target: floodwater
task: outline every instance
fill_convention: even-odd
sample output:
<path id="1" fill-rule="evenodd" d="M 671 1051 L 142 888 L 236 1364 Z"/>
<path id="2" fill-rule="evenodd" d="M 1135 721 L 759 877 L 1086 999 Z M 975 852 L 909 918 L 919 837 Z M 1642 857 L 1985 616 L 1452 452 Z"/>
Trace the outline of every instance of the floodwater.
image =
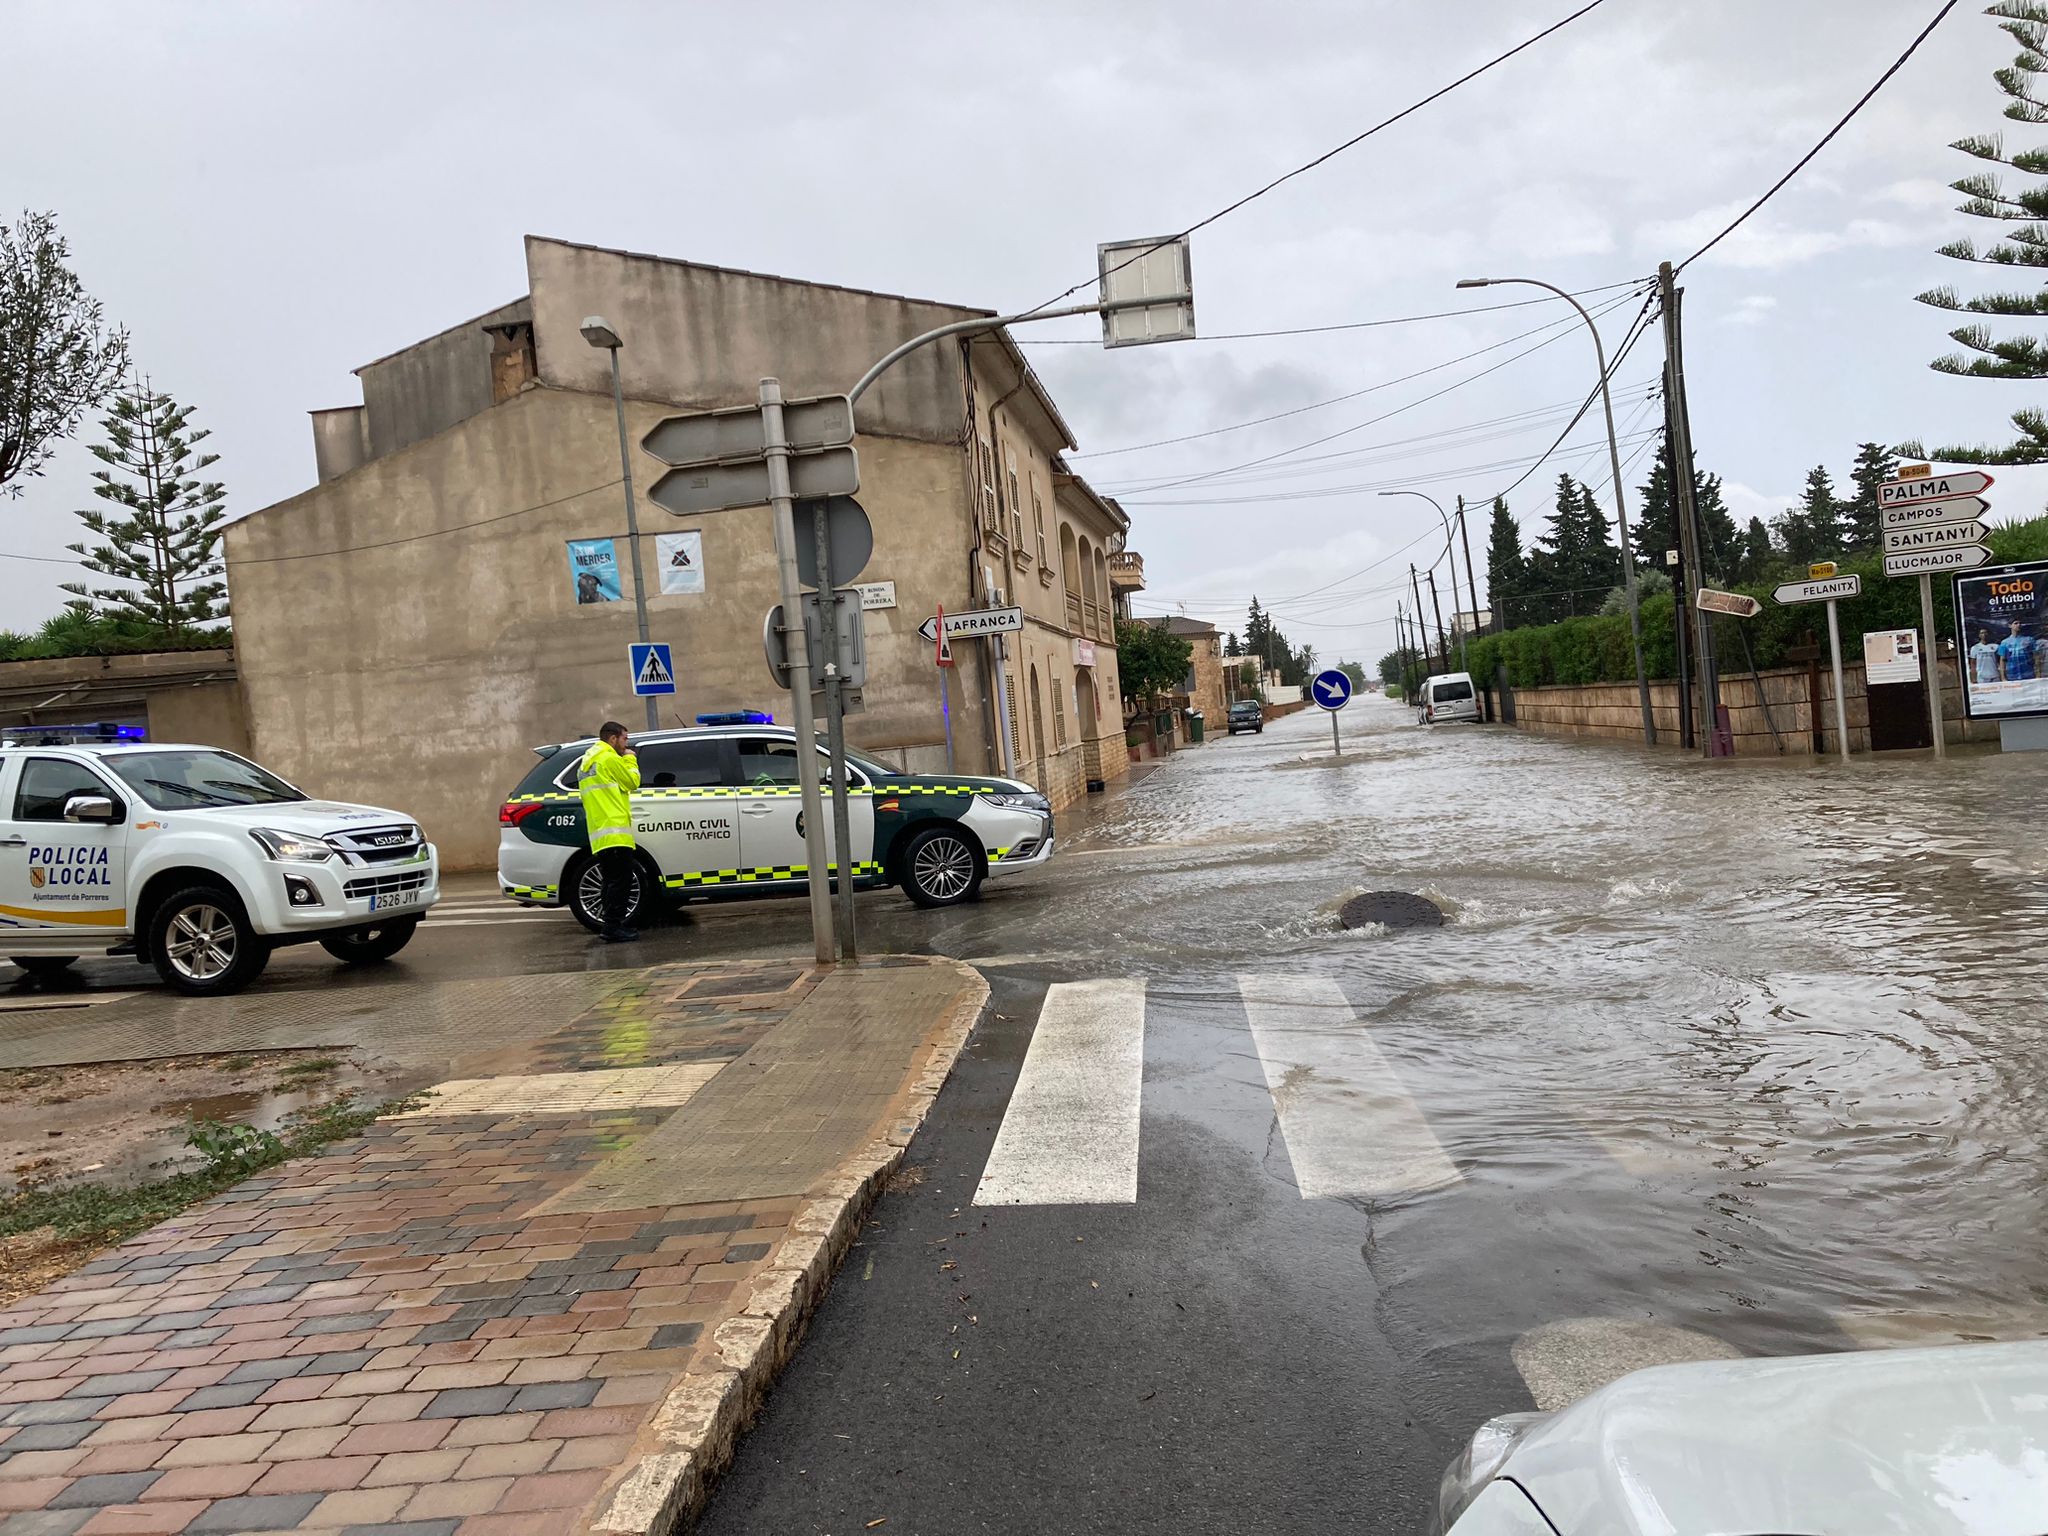
<path id="1" fill-rule="evenodd" d="M 1720 761 L 1473 726 L 1420 727 L 1406 706 L 1363 695 L 1346 711 L 1344 756 L 1333 759 L 1327 718 L 1314 711 L 1173 758 L 1074 818 L 1053 870 L 989 899 L 938 947 L 988 965 L 1147 978 L 1154 1014 L 1232 997 L 1242 974 L 1319 974 L 1337 980 L 1463 1177 L 1377 1208 L 1367 1253 L 1388 1330 L 1430 1350 L 1503 1342 L 1540 1323 L 1585 1316 L 1656 1318 L 1755 1353 L 2048 1334 L 2048 1241 L 2038 1216 L 2048 1165 L 2048 758 L 1974 751 L 1954 756 Z M 1346 896 L 1386 888 L 1426 893 L 1449 914 L 1441 930 L 1341 930 L 1335 914 Z"/>

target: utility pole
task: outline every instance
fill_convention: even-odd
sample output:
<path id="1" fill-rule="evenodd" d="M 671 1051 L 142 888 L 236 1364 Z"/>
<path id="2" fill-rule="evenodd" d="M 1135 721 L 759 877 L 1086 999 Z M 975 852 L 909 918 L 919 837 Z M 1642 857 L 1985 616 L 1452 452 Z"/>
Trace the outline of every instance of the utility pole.
<path id="1" fill-rule="evenodd" d="M 1698 700 L 1698 733 L 1706 755 L 1716 756 L 1719 743 L 1720 692 L 1710 616 L 1696 607 L 1696 596 L 1705 571 L 1694 487 L 1693 457 L 1683 375 L 1680 312 L 1683 291 L 1675 286 L 1672 264 L 1665 262 L 1659 266 L 1658 287 L 1667 354 L 1665 374 L 1671 477 L 1681 541 L 1684 588 L 1680 599 L 1693 624 L 1693 652 Z"/>
<path id="2" fill-rule="evenodd" d="M 1410 569 L 1411 589 L 1413 604 L 1414 627 L 1420 647 L 1427 647 L 1427 637 L 1423 621 L 1423 612 L 1420 597 L 1420 582 L 1414 565 L 1411 561 Z M 1422 664 L 1426 667 L 1428 662 L 1424 659 Z M 1420 648 L 1418 654 L 1420 658 Z"/>
<path id="3" fill-rule="evenodd" d="M 1442 659 L 1442 670 L 1446 671 L 1450 670 L 1450 653 L 1448 636 L 1443 623 L 1433 569 L 1426 573 L 1437 631 L 1439 648 Z"/>
<path id="4" fill-rule="evenodd" d="M 1466 562 L 1466 578 L 1468 595 L 1471 602 L 1471 626 L 1476 633 L 1480 625 L 1479 610 L 1476 592 L 1476 569 L 1473 563 L 1469 541 L 1469 532 L 1466 519 L 1466 507 L 1463 497 L 1459 496 L 1457 500 L 1458 528 Z"/>

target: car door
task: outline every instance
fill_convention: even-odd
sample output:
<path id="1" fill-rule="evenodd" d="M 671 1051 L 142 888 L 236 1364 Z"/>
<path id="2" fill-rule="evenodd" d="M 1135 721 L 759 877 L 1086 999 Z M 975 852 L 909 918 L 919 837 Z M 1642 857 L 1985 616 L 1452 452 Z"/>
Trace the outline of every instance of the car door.
<path id="1" fill-rule="evenodd" d="M 727 741 L 716 737 L 651 742 L 637 747 L 642 787 L 631 797 L 636 841 L 654 858 L 670 888 L 682 890 L 720 881 L 727 871 L 736 873 L 740 863 L 739 791 L 727 781 Z"/>
<path id="2" fill-rule="evenodd" d="M 797 743 L 790 737 L 745 737 L 738 739 L 734 778 L 739 794 L 740 849 L 743 881 L 802 880 L 808 871 L 798 774 Z M 865 774 L 849 763 L 849 802 L 854 858 L 857 872 L 865 872 L 874 855 L 874 808 L 872 795 L 857 792 L 869 788 Z M 829 791 L 829 758 L 819 750 L 819 775 Z M 831 853 L 828 804 L 828 859 Z"/>
<path id="3" fill-rule="evenodd" d="M 0 785 L 0 923 L 44 937 L 74 931 L 112 936 L 127 927 L 126 853 L 128 797 L 83 761 L 67 757 L 30 753 L 17 759 L 10 779 Z M 110 800 L 115 816 L 109 823 L 67 820 L 65 808 L 79 795 Z"/>

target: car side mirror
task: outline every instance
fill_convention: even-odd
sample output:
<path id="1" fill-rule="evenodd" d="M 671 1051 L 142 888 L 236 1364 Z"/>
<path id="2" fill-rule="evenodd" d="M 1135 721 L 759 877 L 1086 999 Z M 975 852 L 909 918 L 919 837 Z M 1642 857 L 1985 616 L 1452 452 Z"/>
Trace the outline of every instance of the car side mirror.
<path id="1" fill-rule="evenodd" d="M 113 800 L 105 795 L 81 793 L 69 796 L 63 804 L 62 819 L 67 822 L 82 823 L 113 824 L 123 819 Z"/>

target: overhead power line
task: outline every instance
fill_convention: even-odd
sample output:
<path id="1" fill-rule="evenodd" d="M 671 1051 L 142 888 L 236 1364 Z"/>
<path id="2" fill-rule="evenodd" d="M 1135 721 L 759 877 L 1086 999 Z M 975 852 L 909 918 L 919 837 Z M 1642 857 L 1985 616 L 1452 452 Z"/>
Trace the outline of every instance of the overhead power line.
<path id="1" fill-rule="evenodd" d="M 1365 321 L 1199 335 L 1185 340 L 1196 342 L 1210 342 L 1317 334 L 1387 327 L 1433 320 L 1459 318 L 1545 304 L 1550 299 L 1529 299 L 1467 308 Z M 1080 346 L 1101 349 L 1100 337 L 1045 338 L 1020 336 L 1014 339 L 1019 346 Z M 1642 279 L 1633 278 L 1571 291 L 1578 297 L 1636 286 Z M 1132 451 L 1128 449 L 1101 450 L 1105 453 Z"/>
<path id="2" fill-rule="evenodd" d="M 1958 0 L 1946 0 L 1933 17 L 1892 64 L 1811 149 L 1753 203 L 1726 226 L 1674 269 L 1680 272 L 1719 243 L 1756 212 L 1813 160 L 1905 64 L 1955 6 Z"/>
<path id="3" fill-rule="evenodd" d="M 1157 249 L 1184 238 L 1230 215 L 1289 181 L 1303 175 L 1438 100 L 1544 40 L 1599 7 L 1605 0 L 1593 0 L 1518 44 L 1318 156 L 1278 176 L 1258 188 L 1126 259 L 1110 272 L 1120 271 Z M 1056 305 L 1099 279 L 1095 273 L 1035 307 L 1031 313 Z"/>

